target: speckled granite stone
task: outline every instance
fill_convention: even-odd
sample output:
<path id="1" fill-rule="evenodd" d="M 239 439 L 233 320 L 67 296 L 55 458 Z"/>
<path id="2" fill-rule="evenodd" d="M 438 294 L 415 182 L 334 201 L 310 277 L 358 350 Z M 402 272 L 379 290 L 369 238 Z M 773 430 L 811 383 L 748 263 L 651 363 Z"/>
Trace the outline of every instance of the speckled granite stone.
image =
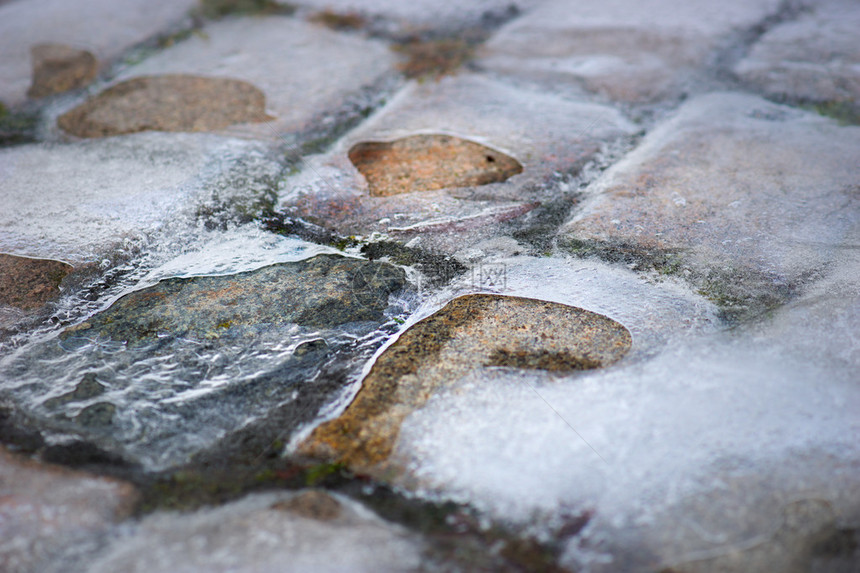
<path id="1" fill-rule="evenodd" d="M 64 277 L 72 270 L 71 265 L 60 261 L 22 257 L 0 253 L 0 305 L 6 305 L 25 310 L 32 310 L 42 306 L 59 295 L 59 286 Z"/>

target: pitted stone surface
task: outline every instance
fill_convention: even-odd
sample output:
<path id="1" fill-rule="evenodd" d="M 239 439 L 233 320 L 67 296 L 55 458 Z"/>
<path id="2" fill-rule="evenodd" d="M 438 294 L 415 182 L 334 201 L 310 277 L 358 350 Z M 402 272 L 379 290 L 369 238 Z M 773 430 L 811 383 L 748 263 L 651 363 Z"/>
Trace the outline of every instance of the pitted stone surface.
<path id="1" fill-rule="evenodd" d="M 0 253 L 0 305 L 8 305 L 24 310 L 32 310 L 38 308 L 59 295 L 59 286 L 62 280 L 73 268 L 69 265 L 60 261 L 20 257 Z"/>
<path id="2" fill-rule="evenodd" d="M 165 76 L 138 77 L 115 85 L 58 118 L 58 125 L 67 132 L 80 137 L 101 137 L 146 131 L 179 131 L 190 132 L 222 130 L 232 124 L 262 122 L 272 119 L 265 114 L 265 95 L 252 84 L 236 80 L 185 75 L 163 75 Z"/>
<path id="3" fill-rule="evenodd" d="M 665 272 L 694 271 L 690 278 L 704 293 L 728 309 L 757 310 L 782 301 L 808 277 L 823 269 L 845 245 L 854 244 L 859 231 L 856 167 L 860 145 L 860 128 L 840 127 L 833 121 L 794 109 L 778 106 L 755 97 L 722 93 L 704 96 L 686 103 L 674 118 L 648 134 L 641 146 L 605 173 L 588 191 L 591 198 L 561 231 L 573 251 L 602 250 L 604 254 L 641 252 L 645 257 L 673 257 L 680 268 L 664 267 Z"/>
<path id="4" fill-rule="evenodd" d="M 260 174 L 246 164 L 242 177 L 243 201 L 260 193 L 258 180 L 276 176 L 281 166 L 266 158 L 268 151 L 259 144 L 200 134 L 162 134 L 148 133 L 67 145 L 26 145 L 0 150 L 0 251 L 33 257 L 62 259 L 73 264 L 97 261 L 126 238 L 136 238 L 179 216 L 196 202 L 203 202 L 214 189 L 226 196 L 234 192 L 224 187 L 223 173 L 249 157 L 258 159 Z"/>
<path id="5" fill-rule="evenodd" d="M 31 49 L 33 72 L 32 84 L 27 93 L 28 97 L 39 98 L 83 87 L 95 79 L 98 72 L 98 63 L 94 56 L 87 50 L 81 50 L 58 44 L 38 44 Z"/>
<path id="6" fill-rule="evenodd" d="M 510 156 L 479 144 L 451 136 L 441 135 L 417 135 L 389 142 L 361 142 L 351 148 L 348 155 L 351 161 L 367 180 L 370 194 L 374 196 L 384 196 L 454 187 L 469 187 L 504 181 L 510 177 L 522 172 L 522 165 Z"/>
<path id="7" fill-rule="evenodd" d="M 828 0 L 813 3 L 795 20 L 781 24 L 768 31 L 752 48 L 748 56 L 734 67 L 734 71 L 745 83 L 771 97 L 820 102 L 851 102 L 860 106 L 860 45 L 857 41 L 857 31 L 860 26 L 860 5 L 851 0 Z"/>
<path id="8" fill-rule="evenodd" d="M 292 323 L 320 328 L 329 328 L 352 322 L 381 321 L 390 295 L 402 289 L 406 283 L 404 271 L 391 265 L 331 255 L 320 255 L 304 261 L 285 263 L 231 276 L 166 279 L 157 284 L 122 297 L 107 310 L 66 331 L 63 336 L 98 336 L 128 343 L 150 342 L 163 337 L 187 337 L 200 340 L 247 334 Z"/>
<path id="9" fill-rule="evenodd" d="M 475 369 L 498 367 L 566 372 L 604 367 L 620 359 L 630 348 L 632 341 L 630 334 L 623 326 L 604 316 L 574 307 L 532 299 L 487 295 L 469 295 L 455 299 L 436 313 L 412 326 L 378 358 L 353 402 L 341 416 L 318 427 L 300 448 L 301 453 L 348 465 L 357 470 L 372 471 L 385 462 L 392 452 L 402 420 L 412 411 L 421 407 L 436 392 L 454 383 Z"/>
<path id="10" fill-rule="evenodd" d="M 634 102 L 651 101 L 678 94 L 691 74 L 706 65 L 725 38 L 751 28 L 779 8 L 779 0 L 735 0 L 717 5 L 706 1 L 686 2 L 679 0 L 613 0 L 597 3 L 587 1 L 553 0 L 542 4 L 520 18 L 514 20 L 493 36 L 481 50 L 477 64 L 484 69 L 538 81 L 550 86 L 570 85 L 617 100 Z"/>
<path id="11" fill-rule="evenodd" d="M 519 88 L 478 75 L 462 74 L 435 82 L 412 83 L 381 111 L 340 141 L 327 155 L 311 160 L 311 167 L 287 182 L 289 193 L 282 193 L 280 206 L 322 222 L 345 233 L 387 232 L 410 238 L 418 234 L 439 235 L 476 229 L 491 233 L 498 222 L 518 217 L 535 208 L 540 201 L 552 197 L 541 193 L 542 186 L 558 172 L 575 172 L 595 156 L 604 144 L 633 133 L 636 128 L 614 109 L 599 105 L 573 102 L 554 95 Z M 462 138 L 504 153 L 522 165 L 522 172 L 502 181 L 481 186 L 406 193 L 385 197 L 372 197 L 364 178 L 349 160 L 349 150 L 366 141 L 387 141 L 433 134 Z"/>
<path id="12" fill-rule="evenodd" d="M 133 573 L 167 573 L 177 571 L 200 573 L 223 571 L 242 573 L 268 572 L 341 571 L 370 572 L 383 571 L 410 571 L 419 569 L 422 545 L 416 538 L 400 527 L 387 523 L 356 503 L 343 498 L 332 498 L 340 507 L 339 513 L 323 520 L 281 508 L 300 504 L 296 498 L 307 496 L 309 491 L 291 495 L 277 494 L 252 495 L 238 502 L 185 514 L 160 512 L 147 516 L 127 536 L 116 541 L 88 570 L 94 573 L 112 573 L 118 571 Z"/>
<path id="13" fill-rule="evenodd" d="M 226 19 L 206 25 L 202 32 L 163 51 L 130 68 L 118 77 L 118 81 L 144 76 L 167 74 L 184 74 L 241 80 L 250 83 L 262 91 L 266 100 L 266 111 L 272 118 L 264 123 L 235 126 L 229 132 L 273 140 L 280 134 L 310 127 L 311 121 L 328 112 L 335 111 L 350 96 L 379 80 L 383 75 L 394 70 L 395 57 L 383 42 L 349 34 L 340 34 L 305 21 L 285 16 L 269 16 Z"/>
<path id="14" fill-rule="evenodd" d="M 124 51 L 137 44 L 166 31 L 183 20 L 190 9 L 196 5 L 196 0 L 34 0 L 25 2 L 17 1 L 0 5 L 0 101 L 7 105 L 17 105 L 24 101 L 31 82 L 31 46 L 45 43 L 58 43 L 77 49 L 90 51 L 99 62 L 109 62 L 122 55 Z"/>
<path id="15" fill-rule="evenodd" d="M 54 570 L 64 552 L 73 551 L 89 544 L 98 546 L 100 537 L 129 515 L 137 498 L 137 492 L 129 483 L 35 462 L 7 451 L 0 445 L 0 570 L 11 573 Z"/>

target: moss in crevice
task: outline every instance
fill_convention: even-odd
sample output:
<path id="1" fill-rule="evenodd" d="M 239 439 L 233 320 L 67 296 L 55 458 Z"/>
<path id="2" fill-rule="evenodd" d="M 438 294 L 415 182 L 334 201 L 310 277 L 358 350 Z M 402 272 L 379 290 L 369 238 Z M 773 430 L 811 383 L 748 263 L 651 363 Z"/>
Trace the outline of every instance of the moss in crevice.
<path id="1" fill-rule="evenodd" d="M 338 31 L 358 30 L 364 27 L 367 23 L 366 19 L 360 14 L 356 12 L 339 13 L 331 9 L 325 9 L 311 15 L 308 19 L 311 22 L 320 24 L 330 29 Z"/>
<path id="2" fill-rule="evenodd" d="M 36 130 L 39 118 L 39 114 L 35 112 L 23 110 L 15 111 L 9 110 L 4 104 L 0 103 L 0 147 L 15 145 L 33 142 L 36 140 Z"/>
<path id="3" fill-rule="evenodd" d="M 218 19 L 233 15 L 292 15 L 295 11 L 295 7 L 286 3 L 281 3 L 274 0 L 201 0 L 197 11 L 200 16 L 211 19 Z"/>
<path id="4" fill-rule="evenodd" d="M 860 105 L 850 101 L 829 101 L 803 106 L 807 109 L 810 109 L 823 116 L 831 118 L 837 121 L 841 126 L 860 125 Z"/>
<path id="5" fill-rule="evenodd" d="M 414 39 L 395 45 L 392 49 L 403 57 L 402 61 L 398 64 L 398 68 L 408 79 L 438 79 L 444 76 L 452 74 L 472 59 L 476 44 L 460 37 L 448 37 L 432 39 Z"/>

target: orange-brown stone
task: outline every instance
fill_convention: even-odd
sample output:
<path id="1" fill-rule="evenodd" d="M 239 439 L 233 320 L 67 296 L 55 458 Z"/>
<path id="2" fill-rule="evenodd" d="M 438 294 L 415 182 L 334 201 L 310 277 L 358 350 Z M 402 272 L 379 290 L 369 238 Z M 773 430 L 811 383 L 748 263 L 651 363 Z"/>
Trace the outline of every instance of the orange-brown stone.
<path id="1" fill-rule="evenodd" d="M 505 180 L 523 171 L 522 165 L 515 159 L 501 152 L 477 143 L 452 136 L 436 134 L 422 134 L 387 142 L 362 142 L 355 145 L 349 150 L 349 158 L 367 180 L 371 196 L 387 196 L 416 191 L 426 191 L 452 187 L 478 186 Z"/>

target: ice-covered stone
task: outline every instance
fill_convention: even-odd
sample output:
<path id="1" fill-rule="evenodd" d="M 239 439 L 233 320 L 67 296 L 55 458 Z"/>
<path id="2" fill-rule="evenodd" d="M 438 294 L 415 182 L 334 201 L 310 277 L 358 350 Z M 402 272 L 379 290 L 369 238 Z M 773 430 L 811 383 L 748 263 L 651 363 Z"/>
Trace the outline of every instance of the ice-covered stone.
<path id="1" fill-rule="evenodd" d="M 98 64 L 95 58 L 89 51 L 76 49 L 60 44 L 36 44 L 31 50 L 33 62 L 33 79 L 27 95 L 33 98 L 39 98 L 83 87 L 93 80 L 98 72 Z"/>
<path id="2" fill-rule="evenodd" d="M 35 0 L 10 2 L 0 5 L 0 101 L 7 105 L 17 105 L 24 101 L 31 82 L 31 47 L 45 43 L 64 44 L 70 47 L 89 51 L 101 62 L 109 62 L 117 58 L 127 49 L 154 36 L 169 30 L 183 19 L 198 0 L 96 0 Z"/>
<path id="3" fill-rule="evenodd" d="M 321 120 L 323 114 L 334 111 L 362 89 L 372 85 L 394 69 L 395 57 L 384 42 L 349 34 L 340 34 L 302 20 L 284 16 L 228 19 L 208 24 L 200 33 L 174 45 L 128 69 L 116 78 L 117 82 L 137 77 L 177 74 L 234 79 L 250 83 L 265 94 L 267 113 L 273 118 L 260 118 L 264 123 L 242 124 L 229 128 L 228 132 L 268 139 L 277 138 L 280 134 L 310 128 L 312 120 Z"/>
<path id="4" fill-rule="evenodd" d="M 756 25 L 779 8 L 779 0 L 734 0 L 717 5 L 706 1 L 688 2 L 680 0 L 613 0 L 597 3 L 585 1 L 553 0 L 541 4 L 527 14 L 509 23 L 490 39 L 480 52 L 477 65 L 488 70 L 538 81 L 557 89 L 561 85 L 597 92 L 611 99 L 634 102 L 654 100 L 679 92 L 696 70 L 706 66 L 725 40 Z"/>
<path id="5" fill-rule="evenodd" d="M 129 515 L 137 498 L 137 493 L 134 487 L 124 482 L 39 463 L 8 452 L 0 446 L 0 570 L 10 573 L 24 573 L 36 571 L 59 571 L 59 565 L 71 554 L 92 551 L 102 545 L 104 536 L 120 521 Z"/>
<path id="6" fill-rule="evenodd" d="M 384 521 L 359 504 L 339 495 L 305 491 L 288 494 L 258 494 L 217 508 L 203 509 L 187 514 L 159 512 L 146 517 L 138 525 L 130 526 L 124 536 L 116 540 L 88 570 L 93 573 L 111 573 L 117 571 L 148 573 L 229 571 L 239 573 L 308 571 L 333 572 L 346 571 L 363 572 L 416 570 L 421 562 L 422 542 L 402 528 Z"/>
<path id="7" fill-rule="evenodd" d="M 631 334 L 620 324 L 604 316 L 578 308 L 533 299 L 485 294 L 474 294 L 454 299 L 442 309 L 412 326 L 378 357 L 354 400 L 341 416 L 317 428 L 299 451 L 331 462 L 345 463 L 355 470 L 373 471 L 390 456 L 403 418 L 410 412 L 424 405 L 427 399 L 473 371 L 488 368 L 506 368 L 560 372 L 567 372 L 605 367 L 623 357 L 631 346 Z"/>
<path id="8" fill-rule="evenodd" d="M 851 0 L 826 0 L 813 3 L 795 20 L 783 23 L 769 30 L 752 48 L 748 56 L 735 66 L 734 71 L 744 82 L 770 97 L 819 102 L 860 102 L 860 44 L 857 40 L 857 31 L 860 26 L 860 5 Z"/>
<path id="9" fill-rule="evenodd" d="M 493 230 L 495 222 L 517 217 L 533 209 L 541 201 L 555 198 L 544 186 L 555 174 L 576 172 L 597 154 L 603 145 L 633 132 L 636 128 L 614 109 L 599 105 L 575 102 L 541 92 L 522 89 L 479 75 L 464 74 L 434 82 L 409 84 L 381 111 L 339 141 L 329 153 L 310 158 L 308 168 L 286 182 L 286 189 L 281 192 L 280 207 L 321 222 L 346 234 L 362 234 L 379 231 L 409 239 L 420 233 L 429 236 L 461 231 L 451 236 L 456 248 L 462 247 L 458 237 L 470 229 Z M 419 135 L 449 135 L 482 145 L 506 155 L 522 164 L 522 172 L 502 181 L 475 186 L 411 192 L 385 197 L 372 197 L 366 181 L 349 159 L 349 150 L 365 142 L 388 141 Z M 445 171 L 445 155 L 439 155 L 434 169 Z"/>
<path id="10" fill-rule="evenodd" d="M 262 144 L 207 135 L 149 133 L 66 145 L 28 145 L 0 150 L 0 250 L 13 254 L 64 260 L 73 264 L 98 261 L 125 239 L 134 239 L 153 231 L 165 222 L 193 214 L 192 208 L 207 205 L 215 209 L 232 202 L 252 208 L 272 187 L 280 167 Z"/>
<path id="11" fill-rule="evenodd" d="M 805 281 L 822 272 L 840 251 L 857 242 L 860 226 L 857 186 L 860 128 L 838 126 L 835 122 L 801 110 L 775 105 L 753 96 L 721 93 L 698 97 L 685 104 L 675 117 L 649 133 L 640 146 L 588 187 L 588 198 L 560 232 L 571 251 L 630 261 L 687 279 L 731 315 L 755 313 L 791 298 Z"/>

